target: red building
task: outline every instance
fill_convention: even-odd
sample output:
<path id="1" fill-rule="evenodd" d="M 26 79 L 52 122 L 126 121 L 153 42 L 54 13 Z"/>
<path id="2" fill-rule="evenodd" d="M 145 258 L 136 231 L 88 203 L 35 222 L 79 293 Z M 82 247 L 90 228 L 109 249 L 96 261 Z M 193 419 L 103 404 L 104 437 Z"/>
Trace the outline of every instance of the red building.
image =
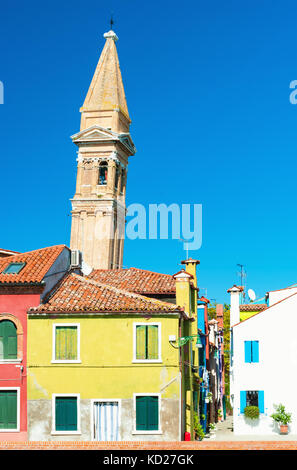
<path id="1" fill-rule="evenodd" d="M 15 255 L 0 257 L 0 440 L 27 440 L 27 312 L 30 307 L 38 306 L 47 294 L 70 269 L 70 250 L 64 245 L 60 245 Z"/>

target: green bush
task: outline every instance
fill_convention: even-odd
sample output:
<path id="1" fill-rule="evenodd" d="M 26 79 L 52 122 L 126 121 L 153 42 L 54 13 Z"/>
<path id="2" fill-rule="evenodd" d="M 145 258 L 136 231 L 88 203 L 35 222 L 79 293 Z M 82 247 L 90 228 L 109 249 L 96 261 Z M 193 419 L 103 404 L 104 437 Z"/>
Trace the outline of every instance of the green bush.
<path id="1" fill-rule="evenodd" d="M 205 434 L 203 430 L 202 426 L 199 421 L 199 417 L 197 413 L 194 413 L 194 431 L 197 439 L 201 440 L 204 438 Z"/>
<path id="2" fill-rule="evenodd" d="M 254 419 L 258 419 L 260 414 L 259 407 L 255 406 L 246 406 L 244 410 L 244 416 L 247 418 Z"/>

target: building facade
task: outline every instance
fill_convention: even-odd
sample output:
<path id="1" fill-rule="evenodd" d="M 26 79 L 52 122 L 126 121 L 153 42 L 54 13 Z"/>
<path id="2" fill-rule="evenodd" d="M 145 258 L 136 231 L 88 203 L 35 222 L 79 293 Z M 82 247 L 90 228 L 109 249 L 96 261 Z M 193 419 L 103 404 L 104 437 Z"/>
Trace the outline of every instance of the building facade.
<path id="1" fill-rule="evenodd" d="M 69 249 L 62 245 L 21 254 L 4 257 L 0 259 L 0 440 L 6 440 L 19 441 L 27 439 L 27 378 L 28 374 L 27 363 L 27 312 L 29 308 L 39 305 L 43 297 L 70 267 L 70 254 Z"/>
<path id="2" fill-rule="evenodd" d="M 297 355 L 296 328 L 297 288 L 291 288 L 268 292 L 266 299 L 268 304 L 249 304 L 244 306 L 243 313 L 250 315 L 240 322 L 241 310 L 238 299 L 241 288 L 234 286 L 229 291 L 231 295 L 232 322 L 231 326 L 232 340 L 232 356 L 230 382 L 233 405 L 233 425 L 235 434 L 258 435 L 279 435 L 279 427 L 270 416 L 274 411 L 274 405 L 283 404 L 288 412 L 292 414 L 292 421 L 289 425 L 289 432 L 297 435 L 297 408 L 295 396 L 295 372 Z M 245 407 L 254 406 L 259 408 L 259 419 L 250 419 L 245 416 Z"/>

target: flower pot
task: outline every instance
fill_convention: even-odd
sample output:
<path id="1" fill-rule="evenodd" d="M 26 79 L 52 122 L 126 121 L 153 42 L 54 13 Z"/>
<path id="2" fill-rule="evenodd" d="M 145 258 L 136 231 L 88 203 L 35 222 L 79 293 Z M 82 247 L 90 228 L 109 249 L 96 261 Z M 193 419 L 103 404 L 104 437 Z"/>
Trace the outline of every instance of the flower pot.
<path id="1" fill-rule="evenodd" d="M 288 425 L 280 425 L 280 434 L 287 434 L 288 432 Z"/>

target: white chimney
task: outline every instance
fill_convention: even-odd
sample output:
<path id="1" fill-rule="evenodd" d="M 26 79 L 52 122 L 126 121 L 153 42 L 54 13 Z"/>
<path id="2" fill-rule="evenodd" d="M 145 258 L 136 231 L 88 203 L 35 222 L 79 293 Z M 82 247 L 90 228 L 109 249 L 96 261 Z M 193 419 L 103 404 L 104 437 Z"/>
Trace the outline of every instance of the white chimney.
<path id="1" fill-rule="evenodd" d="M 230 293 L 230 327 L 231 327 L 240 322 L 240 307 L 239 309 L 240 303 L 240 293 L 245 289 L 241 286 L 237 286 L 235 284 L 232 288 L 228 289 L 227 293 Z"/>

